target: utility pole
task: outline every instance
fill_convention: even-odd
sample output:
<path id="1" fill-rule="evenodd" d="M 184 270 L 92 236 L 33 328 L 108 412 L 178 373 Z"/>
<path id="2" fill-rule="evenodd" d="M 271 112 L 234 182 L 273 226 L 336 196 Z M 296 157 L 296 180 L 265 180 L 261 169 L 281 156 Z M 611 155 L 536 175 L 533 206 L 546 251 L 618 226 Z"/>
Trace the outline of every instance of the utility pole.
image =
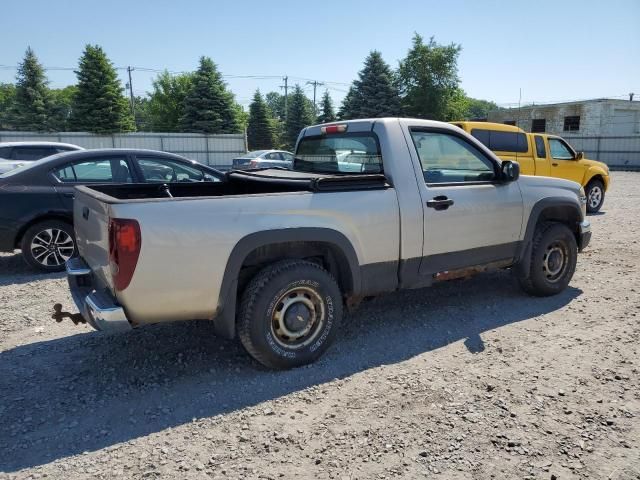
<path id="1" fill-rule="evenodd" d="M 285 93 L 284 94 L 284 115 L 285 125 L 287 121 L 288 111 L 288 76 L 283 76 L 284 83 L 285 84 L 279 87 L 283 88 Z"/>
<path id="2" fill-rule="evenodd" d="M 634 97 L 635 93 L 629 93 L 629 101 L 632 102 Z"/>
<path id="3" fill-rule="evenodd" d="M 130 97 L 130 106 L 132 115 L 135 120 L 135 118 L 134 96 L 133 91 L 132 77 L 131 73 L 134 69 L 133 67 L 129 66 L 128 65 L 127 69 L 129 81 L 128 85 L 129 89 Z"/>
<path id="4" fill-rule="evenodd" d="M 316 90 L 318 86 L 322 86 L 325 84 L 314 79 L 314 81 L 308 81 L 307 84 L 313 85 L 313 98 L 314 112 L 314 116 L 317 116 L 316 95 Z"/>

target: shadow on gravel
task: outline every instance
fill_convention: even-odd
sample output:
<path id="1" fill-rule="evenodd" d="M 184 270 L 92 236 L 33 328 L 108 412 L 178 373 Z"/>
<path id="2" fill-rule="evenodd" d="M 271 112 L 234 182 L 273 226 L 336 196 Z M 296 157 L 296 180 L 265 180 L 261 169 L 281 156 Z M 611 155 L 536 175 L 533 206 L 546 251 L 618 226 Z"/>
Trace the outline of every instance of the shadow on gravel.
<path id="1" fill-rule="evenodd" d="M 563 307 L 582 293 L 573 287 L 553 298 L 532 298 L 521 293 L 506 272 L 440 285 L 427 289 L 396 293 L 370 301 L 346 321 L 344 334 L 319 362 L 308 367 L 284 372 L 265 371 L 249 358 L 237 343 L 215 338 L 210 323 L 200 322 L 149 326 L 124 334 L 109 336 L 99 333 L 81 334 L 22 346 L 0 353 L 0 471 L 9 472 L 40 465 L 87 451 L 94 451 L 205 417 L 226 413 L 384 364 L 394 364 L 463 339 L 471 354 L 482 354 L 484 346 L 480 336 L 483 332 L 524 320 L 528 320 Z"/>
<path id="2" fill-rule="evenodd" d="M 36 270 L 27 265 L 19 251 L 13 254 L 0 255 L 0 286 L 21 284 L 53 278 L 61 278 L 65 276 L 65 272 L 53 273 L 44 273 Z"/>

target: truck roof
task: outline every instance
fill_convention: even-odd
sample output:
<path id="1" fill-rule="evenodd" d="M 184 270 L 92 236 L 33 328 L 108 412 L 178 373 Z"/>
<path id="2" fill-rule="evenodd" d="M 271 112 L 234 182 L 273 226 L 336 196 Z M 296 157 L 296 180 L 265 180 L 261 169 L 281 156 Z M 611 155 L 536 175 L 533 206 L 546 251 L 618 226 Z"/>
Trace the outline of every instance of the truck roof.
<path id="1" fill-rule="evenodd" d="M 507 124 L 490 122 L 474 121 L 455 121 L 450 123 L 463 129 L 466 131 L 470 131 L 472 129 L 479 129 L 499 131 L 508 132 L 513 132 L 524 133 L 524 130 L 516 126 Z"/>

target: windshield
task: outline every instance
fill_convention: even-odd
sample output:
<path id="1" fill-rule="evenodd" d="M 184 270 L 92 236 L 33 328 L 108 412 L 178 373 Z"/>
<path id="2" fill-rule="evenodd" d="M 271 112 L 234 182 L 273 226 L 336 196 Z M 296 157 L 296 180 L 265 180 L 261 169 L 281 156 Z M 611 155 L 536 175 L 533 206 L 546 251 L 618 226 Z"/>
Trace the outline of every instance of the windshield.
<path id="1" fill-rule="evenodd" d="M 382 159 L 376 137 L 371 133 L 362 133 L 352 134 L 346 133 L 344 134 L 335 134 L 319 137 L 304 137 L 299 143 L 294 162 L 293 170 L 322 173 L 383 173 Z"/>

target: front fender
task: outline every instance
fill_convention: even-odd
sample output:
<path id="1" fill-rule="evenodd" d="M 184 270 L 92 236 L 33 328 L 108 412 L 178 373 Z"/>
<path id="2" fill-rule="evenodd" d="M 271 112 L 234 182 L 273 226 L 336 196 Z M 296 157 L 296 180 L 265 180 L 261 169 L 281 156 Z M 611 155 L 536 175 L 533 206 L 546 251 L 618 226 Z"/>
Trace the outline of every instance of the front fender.
<path id="1" fill-rule="evenodd" d="M 610 179 L 608 171 L 601 167 L 595 166 L 591 166 L 585 173 L 583 185 L 585 186 L 595 177 L 600 177 L 604 184 L 605 191 L 607 191 L 609 187 Z"/>

